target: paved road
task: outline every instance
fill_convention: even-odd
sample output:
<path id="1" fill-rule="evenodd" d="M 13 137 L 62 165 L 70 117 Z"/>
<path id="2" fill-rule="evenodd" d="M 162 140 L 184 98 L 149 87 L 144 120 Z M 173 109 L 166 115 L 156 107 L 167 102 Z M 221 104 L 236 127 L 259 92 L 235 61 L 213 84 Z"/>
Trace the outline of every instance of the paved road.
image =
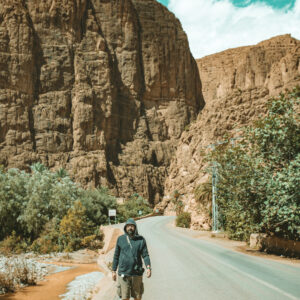
<path id="1" fill-rule="evenodd" d="M 172 221 L 172 217 L 154 217 L 138 221 L 139 232 L 146 238 L 152 262 L 153 275 L 150 279 L 144 278 L 145 292 L 143 300 L 211 300 L 236 300 L 267 300 L 300 299 L 300 267 L 281 263 L 232 251 L 210 242 L 193 238 L 167 225 Z"/>

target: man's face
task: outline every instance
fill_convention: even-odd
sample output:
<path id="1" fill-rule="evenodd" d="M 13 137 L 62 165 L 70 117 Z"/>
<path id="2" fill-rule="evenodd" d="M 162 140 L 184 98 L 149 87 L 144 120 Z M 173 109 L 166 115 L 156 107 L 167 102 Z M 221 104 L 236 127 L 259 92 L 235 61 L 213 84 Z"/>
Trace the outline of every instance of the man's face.
<path id="1" fill-rule="evenodd" d="M 126 225 L 126 231 L 129 235 L 133 235 L 135 231 L 135 226 L 133 224 L 130 224 Z"/>

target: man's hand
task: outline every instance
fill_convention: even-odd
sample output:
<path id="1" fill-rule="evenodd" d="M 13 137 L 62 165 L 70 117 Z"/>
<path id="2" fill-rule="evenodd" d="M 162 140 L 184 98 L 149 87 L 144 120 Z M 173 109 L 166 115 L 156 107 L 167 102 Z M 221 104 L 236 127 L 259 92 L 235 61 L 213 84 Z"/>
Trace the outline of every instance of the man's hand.
<path id="1" fill-rule="evenodd" d="M 151 276 L 151 269 L 149 268 L 147 268 L 146 273 L 147 278 L 150 278 Z"/>
<path id="2" fill-rule="evenodd" d="M 116 281 L 117 275 L 116 277 L 116 273 L 114 270 L 112 273 L 112 277 L 113 281 Z"/>

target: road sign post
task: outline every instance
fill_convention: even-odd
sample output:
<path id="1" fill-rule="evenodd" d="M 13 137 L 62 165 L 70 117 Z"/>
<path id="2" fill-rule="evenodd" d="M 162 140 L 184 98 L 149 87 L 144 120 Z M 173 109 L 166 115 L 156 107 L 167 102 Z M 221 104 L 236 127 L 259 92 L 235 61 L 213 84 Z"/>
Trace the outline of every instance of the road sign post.
<path id="1" fill-rule="evenodd" d="M 110 218 L 113 217 L 115 217 L 115 225 L 116 223 L 116 209 L 109 209 L 109 213 L 108 211 L 109 217 L 109 224 L 112 224 L 110 222 Z"/>

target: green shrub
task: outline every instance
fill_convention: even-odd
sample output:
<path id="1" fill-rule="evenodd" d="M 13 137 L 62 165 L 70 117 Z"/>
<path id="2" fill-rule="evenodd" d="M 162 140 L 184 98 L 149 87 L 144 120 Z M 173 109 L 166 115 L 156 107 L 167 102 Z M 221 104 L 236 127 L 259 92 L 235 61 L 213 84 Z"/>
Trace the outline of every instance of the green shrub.
<path id="1" fill-rule="evenodd" d="M 194 191 L 194 196 L 197 202 L 204 204 L 211 203 L 212 201 L 212 184 L 211 179 L 210 177 L 209 181 L 202 183 L 197 186 Z"/>
<path id="2" fill-rule="evenodd" d="M 116 209 L 117 205 L 116 198 L 110 195 L 109 194 L 106 188 L 101 187 L 96 189 L 84 190 L 81 191 L 80 200 L 85 209 L 87 218 L 96 226 L 100 226 L 102 224 L 106 224 L 108 220 L 108 209 Z"/>
<path id="3" fill-rule="evenodd" d="M 24 172 L 17 169 L 10 169 L 6 172 L 0 171 L 0 225 L 0 240 L 1 240 L 10 235 L 15 231 L 16 235 L 26 235 L 27 232 L 19 218 L 23 211 L 26 206 L 27 200 L 27 194 L 26 185 L 29 179 L 29 175 Z"/>
<path id="4" fill-rule="evenodd" d="M 62 244 L 60 235 L 59 234 L 59 226 L 60 220 L 56 218 L 54 218 L 46 224 L 45 225 L 43 230 L 38 238 L 34 240 L 31 246 L 30 245 L 30 250 L 34 252 L 46 254 L 47 253 L 63 251 L 64 248 Z"/>
<path id="5" fill-rule="evenodd" d="M 26 251 L 28 248 L 27 242 L 19 236 L 16 236 L 16 232 L 14 230 L 11 235 L 6 237 L 1 243 L 0 241 L 0 253 L 4 254 L 5 255 L 14 254 L 18 254 Z"/>
<path id="6" fill-rule="evenodd" d="M 54 218 L 62 219 L 66 214 L 68 210 L 79 197 L 79 189 L 76 185 L 65 173 L 62 169 L 54 173 L 45 168 L 42 164 L 36 163 L 31 167 L 32 173 L 26 183 L 26 194 L 25 201 L 26 205 L 23 211 L 18 218 L 24 227 L 31 239 L 36 239 L 44 228 L 45 224 L 52 220 Z"/>
<path id="7" fill-rule="evenodd" d="M 47 236 L 41 236 L 33 242 L 30 248 L 31 251 L 38 253 L 44 254 L 61 251 L 64 249 L 60 249 L 59 245 L 58 245 L 51 239 Z"/>
<path id="8" fill-rule="evenodd" d="M 191 124 L 187 124 L 186 126 L 185 124 L 184 131 L 189 131 L 191 126 Z"/>
<path id="9" fill-rule="evenodd" d="M 97 236 L 95 233 L 94 235 L 86 236 L 81 240 L 81 245 L 83 248 L 87 248 L 91 250 L 95 250 L 102 249 L 104 245 L 103 238 L 103 236 Z"/>
<path id="10" fill-rule="evenodd" d="M 133 194 L 128 200 L 126 200 L 124 204 L 118 206 L 117 210 L 118 216 L 120 222 L 124 222 L 129 218 L 133 218 L 143 216 L 149 214 L 153 211 L 148 202 L 142 197 L 137 194 Z M 141 212 L 141 214 L 138 213 Z"/>
<path id="11" fill-rule="evenodd" d="M 171 201 L 174 204 L 176 213 L 177 216 L 181 214 L 184 208 L 184 205 L 181 199 L 180 200 L 181 196 L 181 195 L 178 190 L 175 190 L 173 193 Z"/>
<path id="12" fill-rule="evenodd" d="M 66 216 L 65 215 L 60 224 L 59 230 L 60 234 L 63 238 L 62 240 L 65 247 L 64 248 L 68 251 L 73 251 L 77 250 L 81 248 L 82 240 L 85 237 L 93 233 L 93 227 L 91 222 L 87 219 L 86 214 L 86 210 L 83 206 L 79 200 L 74 203 L 74 207 L 70 208 Z"/>
<path id="13" fill-rule="evenodd" d="M 177 227 L 190 228 L 191 220 L 191 214 L 188 212 L 182 212 L 176 217 L 176 221 L 175 222 Z"/>

